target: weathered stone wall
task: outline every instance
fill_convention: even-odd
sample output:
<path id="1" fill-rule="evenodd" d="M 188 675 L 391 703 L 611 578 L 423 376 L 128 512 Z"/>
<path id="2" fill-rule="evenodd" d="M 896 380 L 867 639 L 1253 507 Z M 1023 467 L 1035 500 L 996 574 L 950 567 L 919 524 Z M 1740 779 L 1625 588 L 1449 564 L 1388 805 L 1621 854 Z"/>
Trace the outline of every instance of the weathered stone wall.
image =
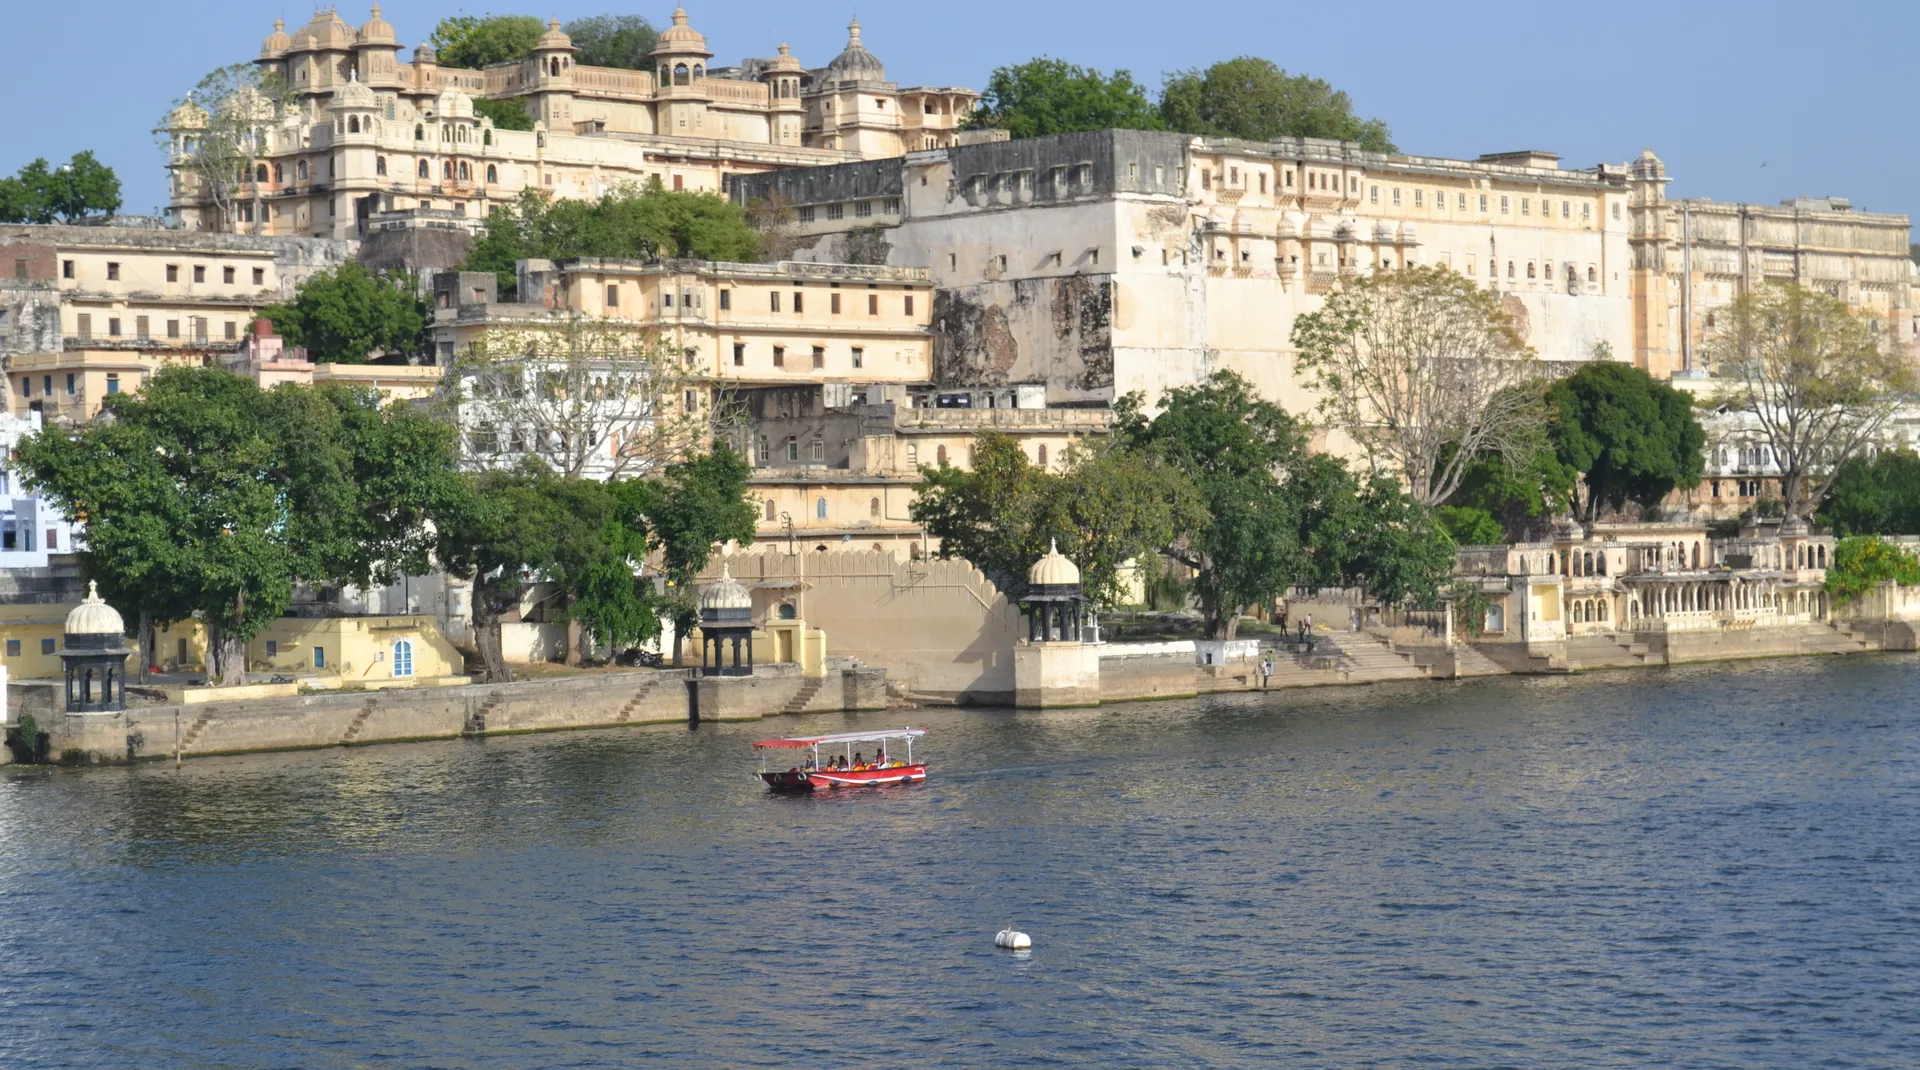
<path id="1" fill-rule="evenodd" d="M 1187 651 L 1173 653 L 1104 657 L 1100 661 L 1100 690 L 1102 702 L 1134 701 L 1191 697 L 1199 692 L 1193 653 Z"/>
<path id="2" fill-rule="evenodd" d="M 469 733 L 499 733 L 684 722 L 690 714 L 690 674 L 682 670 L 643 670 L 491 685 L 314 694 L 283 699 L 142 707 L 115 714 L 64 714 L 46 719 L 55 754 L 78 749 L 100 760 L 165 758 L 174 754 L 176 724 L 183 756 L 455 737 Z M 812 679 L 785 673 L 726 681 L 694 678 L 691 683 L 711 705 L 714 719 L 748 720 L 781 713 L 884 708 L 884 673 L 873 670 L 829 670 L 824 678 Z"/>

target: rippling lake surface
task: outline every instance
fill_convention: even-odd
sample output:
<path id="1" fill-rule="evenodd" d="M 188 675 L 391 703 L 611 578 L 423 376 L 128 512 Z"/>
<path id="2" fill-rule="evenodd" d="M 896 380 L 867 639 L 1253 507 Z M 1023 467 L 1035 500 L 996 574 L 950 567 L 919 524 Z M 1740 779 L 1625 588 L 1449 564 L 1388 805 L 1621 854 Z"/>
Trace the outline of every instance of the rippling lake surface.
<path id="1" fill-rule="evenodd" d="M 0 774 L 0 1067 L 604 1067 L 656 1061 L 708 1066 L 1913 1067 L 1920 1059 L 1920 660 L 1888 655 L 1548 678 L 1290 692 L 1066 712 L 927 710 L 197 760 L 186 765 Z M 752 739 L 902 724 L 927 726 L 928 785 L 808 798 L 773 797 L 747 776 Z M 1036 939 L 1028 957 L 994 950 L 991 935 L 1010 919 Z"/>

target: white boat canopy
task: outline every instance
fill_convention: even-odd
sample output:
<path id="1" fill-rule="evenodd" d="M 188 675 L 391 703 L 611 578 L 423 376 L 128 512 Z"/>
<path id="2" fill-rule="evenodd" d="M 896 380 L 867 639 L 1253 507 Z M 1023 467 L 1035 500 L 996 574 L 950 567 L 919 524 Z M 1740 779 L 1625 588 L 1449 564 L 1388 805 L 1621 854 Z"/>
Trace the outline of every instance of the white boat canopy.
<path id="1" fill-rule="evenodd" d="M 896 729 L 757 741 L 752 746 L 756 748 L 776 748 L 803 749 L 821 745 L 879 742 L 920 737 L 926 735 L 926 730 L 907 727 Z"/>

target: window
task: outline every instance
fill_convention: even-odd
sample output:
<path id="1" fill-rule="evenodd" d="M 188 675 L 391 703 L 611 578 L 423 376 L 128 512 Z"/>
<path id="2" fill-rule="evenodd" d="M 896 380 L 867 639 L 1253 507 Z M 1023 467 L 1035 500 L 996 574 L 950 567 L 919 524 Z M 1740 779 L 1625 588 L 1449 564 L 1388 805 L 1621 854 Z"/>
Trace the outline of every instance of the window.
<path id="1" fill-rule="evenodd" d="M 775 367 L 784 367 L 784 361 L 785 347 L 781 346 L 773 346 L 773 363 Z"/>
<path id="2" fill-rule="evenodd" d="M 1423 207 L 1423 191 L 1417 189 L 1413 191 L 1413 203 L 1415 207 Z"/>
<path id="3" fill-rule="evenodd" d="M 226 340 L 235 340 L 237 336 L 237 324 L 233 321 L 227 321 L 224 325 L 224 336 Z"/>
<path id="4" fill-rule="evenodd" d="M 49 397 L 53 395 L 53 378 L 50 374 L 43 376 L 43 394 Z"/>
<path id="5" fill-rule="evenodd" d="M 1048 462 L 1048 447 L 1043 443 L 1037 446 L 1037 462 L 1039 466 L 1043 468 L 1047 466 Z"/>
<path id="6" fill-rule="evenodd" d="M 904 314 L 910 317 L 914 315 L 914 298 L 911 294 L 904 297 Z"/>
<path id="7" fill-rule="evenodd" d="M 605 303 L 608 308 L 617 308 L 619 303 L 618 298 L 618 287 L 614 284 L 608 284 L 605 288 L 606 292 Z M 671 294 L 664 295 L 664 303 L 671 306 Z"/>
<path id="8" fill-rule="evenodd" d="M 1396 206 L 1401 205 L 1401 190 L 1395 187 L 1392 191 L 1392 204 Z"/>
<path id="9" fill-rule="evenodd" d="M 1501 214 L 1509 214 L 1509 198 L 1503 195 L 1500 199 L 1500 210 Z"/>
<path id="10" fill-rule="evenodd" d="M 691 413 L 698 412 L 700 407 L 699 395 L 697 390 L 685 390 L 683 394 L 683 411 Z"/>
<path id="11" fill-rule="evenodd" d="M 384 156 L 376 157 L 376 176 L 384 176 L 387 174 L 387 162 Z"/>
<path id="12" fill-rule="evenodd" d="M 32 397 L 32 381 L 30 376 L 23 376 L 21 382 L 21 391 L 23 397 Z"/>
<path id="13" fill-rule="evenodd" d="M 1520 214 L 1525 215 L 1530 215 L 1530 198 L 1522 198 L 1520 202 Z M 1543 209 L 1543 214 L 1547 213 Z"/>
<path id="14" fill-rule="evenodd" d="M 65 377 L 65 382 L 66 392 L 68 396 L 73 396 L 76 391 L 76 377 L 74 373 L 67 373 Z"/>
<path id="15" fill-rule="evenodd" d="M 731 291 L 728 289 L 721 289 L 718 293 L 719 309 L 722 311 L 728 311 L 731 307 Z"/>
<path id="16" fill-rule="evenodd" d="M 1463 192 L 1458 194 L 1457 208 L 1461 211 L 1466 211 L 1468 207 L 1468 198 L 1466 193 Z"/>
<path id="17" fill-rule="evenodd" d="M 119 338 L 121 331 L 121 320 L 117 317 L 109 317 L 108 321 L 108 336 L 114 338 Z"/>
<path id="18" fill-rule="evenodd" d="M 798 221 L 802 223 L 811 223 L 815 222 L 815 215 L 816 211 L 815 206 L 803 206 L 798 209 Z"/>
<path id="19" fill-rule="evenodd" d="M 1527 266 L 1527 278 L 1532 279 L 1536 277 L 1536 266 L 1533 262 L 1529 262 Z"/>
<path id="20" fill-rule="evenodd" d="M 825 365 L 825 351 L 824 347 L 816 346 L 812 348 L 812 365 L 814 369 L 824 369 Z"/>
<path id="21" fill-rule="evenodd" d="M 86 339 L 91 337 L 91 315 L 83 313 L 77 315 L 76 333 L 79 338 Z"/>
<path id="22" fill-rule="evenodd" d="M 176 319 L 167 320 L 166 335 L 169 339 L 178 339 L 180 336 L 180 321 Z"/>
<path id="23" fill-rule="evenodd" d="M 204 265 L 195 265 L 193 272 L 193 281 L 196 283 L 204 283 L 206 278 L 206 270 Z"/>
<path id="24" fill-rule="evenodd" d="M 816 437 L 812 440 L 810 449 L 811 459 L 815 462 L 823 462 L 825 458 L 824 441 L 820 438 Z"/>
<path id="25" fill-rule="evenodd" d="M 1468 254 L 1465 258 L 1465 272 L 1468 276 L 1472 276 L 1476 274 L 1476 257 L 1472 254 Z"/>
<path id="26" fill-rule="evenodd" d="M 120 279 L 120 264 L 117 262 L 108 262 L 106 266 L 107 279 L 114 282 Z"/>
<path id="27" fill-rule="evenodd" d="M 844 216 L 844 204 L 835 203 L 827 206 L 827 218 L 830 220 L 841 220 Z"/>
<path id="28" fill-rule="evenodd" d="M 393 641 L 391 675 L 397 678 L 414 676 L 413 646 L 409 640 L 402 639 Z"/>
<path id="29" fill-rule="evenodd" d="M 1587 280 L 1589 283 L 1593 283 L 1597 281 L 1596 269 L 1590 264 L 1587 269 Z"/>
<path id="30" fill-rule="evenodd" d="M 1263 171 L 1258 173 L 1258 184 L 1259 192 L 1263 194 L 1268 193 L 1267 184 L 1268 177 L 1266 172 Z"/>
<path id="31" fill-rule="evenodd" d="M 1612 206 L 1612 218 L 1617 221 L 1621 219 L 1621 207 L 1619 202 L 1614 202 Z"/>
<path id="32" fill-rule="evenodd" d="M 256 286 L 261 286 L 265 284 L 265 269 L 260 267 L 256 267 L 252 269 L 252 283 Z"/>
<path id="33" fill-rule="evenodd" d="M 767 436 L 761 435 L 758 440 L 757 449 L 757 460 L 763 464 L 769 460 L 769 444 Z M 767 504 L 768 512 L 768 519 L 773 519 L 772 511 L 773 506 L 770 500 Z"/>
<path id="34" fill-rule="evenodd" d="M 179 271 L 177 264 L 167 264 L 165 270 L 165 278 L 168 283 L 177 283 Z"/>
<path id="35" fill-rule="evenodd" d="M 73 279 L 76 277 L 75 270 L 75 262 L 71 259 L 62 261 L 62 277 L 66 279 Z"/>
<path id="36" fill-rule="evenodd" d="M 229 285 L 233 284 L 236 280 L 235 268 L 231 266 L 225 266 L 223 269 L 223 283 Z"/>
<path id="37" fill-rule="evenodd" d="M 1516 267 L 1515 262 L 1510 260 L 1507 265 L 1507 277 L 1512 278 L 1516 278 Z"/>
<path id="38" fill-rule="evenodd" d="M 51 655 L 55 653 L 57 645 L 56 640 L 49 638 L 45 638 L 41 640 L 41 655 Z"/>
<path id="39" fill-rule="evenodd" d="M 830 313 L 834 315 L 840 314 L 841 310 L 841 296 L 838 292 L 830 293 Z"/>
<path id="40" fill-rule="evenodd" d="M 872 217 L 872 201 L 858 201 L 855 206 L 855 217 L 864 218 Z"/>
<path id="41" fill-rule="evenodd" d="M 317 646 L 313 648 L 312 666 L 316 669 L 321 669 L 326 667 L 326 657 L 325 648 Z"/>
<path id="42" fill-rule="evenodd" d="M 936 464 L 943 467 L 947 465 L 948 461 L 948 454 L 946 446 L 943 444 L 937 446 L 936 453 Z"/>
<path id="43" fill-rule="evenodd" d="M 770 310 L 777 313 L 781 311 L 780 293 L 777 291 L 770 292 Z"/>
<path id="44" fill-rule="evenodd" d="M 108 394 L 112 395 L 120 393 L 120 381 L 118 373 L 108 373 L 106 380 L 106 389 Z"/>
<path id="45" fill-rule="evenodd" d="M 6 655 L 9 657 L 17 657 L 21 656 L 21 641 L 17 639 L 8 639 L 6 642 Z"/>
<path id="46" fill-rule="evenodd" d="M 824 520 L 828 518 L 828 504 L 826 498 L 822 497 L 816 500 L 816 518 Z"/>
<path id="47" fill-rule="evenodd" d="M 1480 194 L 1478 197 L 1478 210 L 1483 213 L 1487 212 L 1489 207 L 1489 199 L 1487 194 Z"/>
<path id="48" fill-rule="evenodd" d="M 1201 186 L 1203 190 L 1211 190 L 1212 174 L 1210 169 L 1201 169 Z"/>
<path id="49" fill-rule="evenodd" d="M 733 346 L 733 366 L 744 366 L 746 347 L 744 343 L 735 343 Z"/>
<path id="50" fill-rule="evenodd" d="M 794 313 L 799 314 L 803 313 L 803 293 L 799 291 L 795 291 L 792 295 L 792 309 Z"/>
<path id="51" fill-rule="evenodd" d="M 909 467 L 918 467 L 918 449 L 917 444 L 909 443 L 906 447 L 906 462 Z"/>
<path id="52" fill-rule="evenodd" d="M 267 640 L 265 643 L 267 657 L 277 656 L 278 652 L 278 643 L 274 640 Z"/>
<path id="53" fill-rule="evenodd" d="M 421 179 L 426 179 L 430 177 L 430 166 L 429 161 L 425 159 L 421 159 L 418 163 L 417 168 L 417 177 Z"/>
<path id="54" fill-rule="evenodd" d="M 1239 185 L 1239 173 L 1237 167 L 1230 167 L 1229 174 L 1229 185 Z"/>
<path id="55" fill-rule="evenodd" d="M 864 350 L 860 347 L 853 347 L 851 350 L 851 366 L 856 369 L 864 367 Z"/>

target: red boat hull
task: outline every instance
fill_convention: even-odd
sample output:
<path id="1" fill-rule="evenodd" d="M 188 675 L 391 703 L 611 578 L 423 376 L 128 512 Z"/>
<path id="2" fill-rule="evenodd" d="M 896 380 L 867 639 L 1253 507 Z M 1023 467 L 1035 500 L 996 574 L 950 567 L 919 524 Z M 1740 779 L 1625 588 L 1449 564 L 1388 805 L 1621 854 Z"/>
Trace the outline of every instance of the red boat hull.
<path id="1" fill-rule="evenodd" d="M 860 770 L 797 770 L 760 772 L 759 777 L 773 790 L 804 792 L 845 788 L 879 786 L 924 781 L 928 774 L 926 764 L 910 764 L 891 768 Z"/>

